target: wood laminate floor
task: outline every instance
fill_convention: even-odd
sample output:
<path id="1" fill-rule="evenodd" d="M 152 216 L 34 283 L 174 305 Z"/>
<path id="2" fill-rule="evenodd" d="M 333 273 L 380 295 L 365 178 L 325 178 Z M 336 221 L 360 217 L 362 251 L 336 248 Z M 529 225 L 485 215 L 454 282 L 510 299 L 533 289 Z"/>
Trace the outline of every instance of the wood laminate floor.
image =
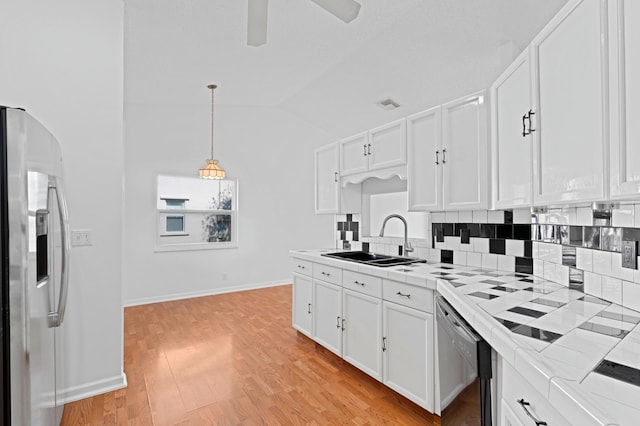
<path id="1" fill-rule="evenodd" d="M 65 405 L 62 425 L 279 425 L 305 424 L 326 425 L 350 424 L 439 425 L 439 418 L 418 407 L 295 331 L 291 325 L 291 285 L 125 308 L 124 367 L 128 382 L 127 388 Z"/>

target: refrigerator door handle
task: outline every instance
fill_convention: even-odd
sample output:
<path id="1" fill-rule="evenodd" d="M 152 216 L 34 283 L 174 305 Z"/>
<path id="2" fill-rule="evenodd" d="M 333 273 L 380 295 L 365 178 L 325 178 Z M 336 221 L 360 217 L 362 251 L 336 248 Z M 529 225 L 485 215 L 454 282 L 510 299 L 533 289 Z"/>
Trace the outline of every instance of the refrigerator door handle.
<path id="1" fill-rule="evenodd" d="M 58 180 L 52 175 L 49 181 L 49 190 L 55 192 L 58 207 L 61 230 L 61 247 L 62 245 L 61 260 L 60 290 L 57 310 L 48 314 L 48 324 L 50 328 L 58 327 L 62 324 L 66 307 L 68 291 L 69 275 L 70 249 L 70 234 L 68 214 L 65 196 Z"/>

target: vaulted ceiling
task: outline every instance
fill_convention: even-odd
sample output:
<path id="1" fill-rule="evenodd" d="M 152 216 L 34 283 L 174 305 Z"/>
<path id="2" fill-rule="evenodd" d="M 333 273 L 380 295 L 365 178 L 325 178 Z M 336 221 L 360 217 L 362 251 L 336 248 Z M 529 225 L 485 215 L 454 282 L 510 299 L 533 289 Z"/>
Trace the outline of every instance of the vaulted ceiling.
<path id="1" fill-rule="evenodd" d="M 362 5 L 359 16 L 347 25 L 309 0 L 269 0 L 267 45 L 252 48 L 246 44 L 247 0 L 125 0 L 125 99 L 127 103 L 148 103 L 177 106 L 196 103 L 209 104 L 206 84 L 217 83 L 216 104 L 279 107 L 339 137 L 371 127 L 488 86 L 553 15 L 565 4 L 567 0 L 358 0 Z M 375 103 L 387 97 L 394 98 L 402 107 L 390 112 L 380 109 Z"/>

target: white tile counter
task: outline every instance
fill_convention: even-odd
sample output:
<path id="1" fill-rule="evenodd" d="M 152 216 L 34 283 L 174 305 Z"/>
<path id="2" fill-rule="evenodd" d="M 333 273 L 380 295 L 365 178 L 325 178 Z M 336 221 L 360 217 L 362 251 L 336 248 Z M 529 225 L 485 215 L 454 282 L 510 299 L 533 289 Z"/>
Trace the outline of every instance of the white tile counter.
<path id="1" fill-rule="evenodd" d="M 337 250 L 297 250 L 289 252 L 292 257 L 437 290 L 495 350 L 565 417 L 575 425 L 640 425 L 640 387 L 609 376 L 622 369 L 640 376 L 640 313 L 540 278 L 525 274 L 438 263 L 420 264 L 383 268 L 322 256 L 321 253 Z M 594 372 L 599 367 L 604 373 Z"/>

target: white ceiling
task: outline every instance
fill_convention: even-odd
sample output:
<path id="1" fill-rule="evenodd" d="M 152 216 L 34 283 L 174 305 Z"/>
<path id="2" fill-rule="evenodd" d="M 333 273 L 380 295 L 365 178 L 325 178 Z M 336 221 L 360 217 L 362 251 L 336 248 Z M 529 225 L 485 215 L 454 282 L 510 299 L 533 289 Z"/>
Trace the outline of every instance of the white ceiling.
<path id="1" fill-rule="evenodd" d="M 567 0 L 361 0 L 361 14 L 349 24 L 345 24 L 309 0 L 269 0 L 268 44 L 260 47 L 246 46 L 247 0 L 125 0 L 125 98 L 127 103 L 148 103 L 174 105 L 209 103 L 207 84 L 217 83 L 216 105 L 239 105 L 280 107 L 338 136 L 344 136 L 394 119 L 487 86 Z M 374 104 L 385 97 L 391 97 L 401 104 L 401 108 L 387 113 Z"/>

